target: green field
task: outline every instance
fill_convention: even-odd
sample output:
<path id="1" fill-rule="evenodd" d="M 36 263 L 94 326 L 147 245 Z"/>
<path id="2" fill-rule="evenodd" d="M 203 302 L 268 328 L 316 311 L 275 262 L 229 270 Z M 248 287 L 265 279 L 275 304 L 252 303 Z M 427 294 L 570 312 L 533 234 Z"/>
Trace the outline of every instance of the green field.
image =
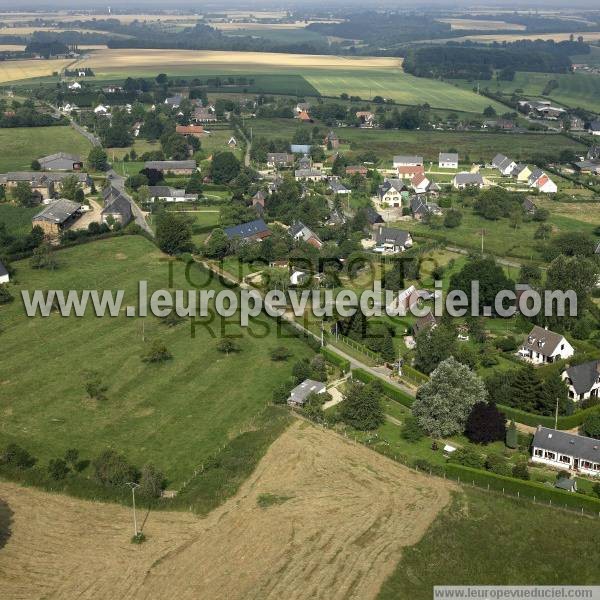
<path id="1" fill-rule="evenodd" d="M 463 488 L 463 492 L 456 494 L 453 502 L 436 520 L 417 544 L 405 550 L 394 572 L 384 584 L 378 596 L 378 600 L 394 600 L 407 597 L 413 600 L 431 600 L 433 585 L 563 585 L 567 583 L 581 585 L 598 585 L 598 574 L 595 566 L 600 559 L 600 551 L 595 540 L 600 532 L 600 521 L 595 520 L 477 490 Z"/>
<path id="2" fill-rule="evenodd" d="M 25 234 L 31 231 L 32 226 L 31 221 L 32 217 L 40 211 L 40 207 L 34 207 L 28 208 L 15 205 L 11 203 L 2 203 L 0 206 L 0 224 L 5 224 L 8 232 L 14 235 L 21 234 Z"/>
<path id="3" fill-rule="evenodd" d="M 523 90 L 516 93 L 528 97 L 536 97 L 541 96 L 546 84 L 553 79 L 559 86 L 551 91 L 548 97 L 556 102 L 573 108 L 579 107 L 596 112 L 600 112 L 600 79 L 598 75 L 582 73 L 559 74 L 543 73 L 517 72 L 513 81 L 483 81 L 479 82 L 482 89 L 489 88 L 490 91 L 511 94 L 519 90 Z M 476 83 L 463 81 L 456 83 L 466 89 L 471 89 Z"/>
<path id="4" fill-rule="evenodd" d="M 6 350 L 0 373 L 0 448 L 13 441 L 29 449 L 45 465 L 49 459 L 62 455 L 68 447 L 79 448 L 82 458 L 92 458 L 107 446 L 122 451 L 133 464 L 155 463 L 169 478 L 169 486 L 177 488 L 202 463 L 236 435 L 252 429 L 253 423 L 271 400 L 272 390 L 291 374 L 292 362 L 311 353 L 306 345 L 296 339 L 277 340 L 273 321 L 260 317 L 257 332 L 265 337 L 258 338 L 229 320 L 226 324 L 225 335 L 240 335 L 241 352 L 226 357 L 215 349 L 217 339 L 223 335 L 218 318 L 211 324 L 212 334 L 204 327 L 198 327 L 192 340 L 188 322 L 169 328 L 156 318 L 101 317 L 64 318 L 54 314 L 47 318 L 26 318 L 20 301 L 0 307 L 1 344 Z M 57 253 L 59 268 L 53 271 L 31 271 L 26 260 L 17 264 L 15 297 L 19 289 L 124 289 L 126 303 L 136 304 L 138 279 L 146 279 L 150 290 L 169 288 L 166 258 L 149 242 L 141 237 L 125 236 L 63 250 Z M 174 358 L 161 366 L 143 363 L 140 356 L 154 339 L 163 340 Z M 107 388 L 105 400 L 90 400 L 84 389 L 86 371 L 96 371 Z M 269 349 L 284 343 L 295 355 L 286 362 L 271 362 Z M 174 269 L 174 289 L 189 289 L 183 278 L 184 265 L 180 262 Z M 206 273 L 198 268 L 192 271 L 199 285 L 206 285 Z M 219 290 L 221 285 L 214 280 L 209 287 Z"/>
<path id="5" fill-rule="evenodd" d="M 90 143 L 81 135 L 68 126 L 21 128 L 0 129 L 0 146 L 2 150 L 0 158 L 0 172 L 19 170 L 29 170 L 33 160 L 46 155 L 62 151 L 81 155 L 85 162 L 91 147 Z"/>
<path id="6" fill-rule="evenodd" d="M 375 152 L 379 159 L 390 164 L 394 154 L 417 154 L 424 157 L 426 161 L 433 161 L 436 168 L 439 153 L 454 149 L 459 152 L 461 161 L 483 161 L 490 161 L 496 153 L 501 152 L 511 156 L 516 160 L 530 160 L 532 155 L 542 152 L 559 152 L 564 149 L 584 150 L 585 146 L 565 136 L 560 135 L 530 134 L 510 134 L 479 132 L 421 131 L 365 129 L 345 127 L 335 129 L 342 144 L 342 153 L 347 148 L 356 154 L 369 150 Z M 270 139 L 281 138 L 291 140 L 296 130 L 301 127 L 294 119 L 255 119 L 248 122 L 255 136 L 262 136 Z"/>

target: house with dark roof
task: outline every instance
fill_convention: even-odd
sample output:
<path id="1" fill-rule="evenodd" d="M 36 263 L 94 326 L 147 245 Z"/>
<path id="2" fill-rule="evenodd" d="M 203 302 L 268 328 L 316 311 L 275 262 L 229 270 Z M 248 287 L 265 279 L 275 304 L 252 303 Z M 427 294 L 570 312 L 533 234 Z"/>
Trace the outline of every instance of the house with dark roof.
<path id="1" fill-rule="evenodd" d="M 196 162 L 193 160 L 165 160 L 163 161 L 146 161 L 144 165 L 145 169 L 151 169 L 163 172 L 170 172 L 174 174 L 185 174 L 192 175 L 196 170 Z"/>
<path id="2" fill-rule="evenodd" d="M 170 108 L 174 109 L 179 108 L 179 107 L 183 101 L 183 96 L 179 94 L 176 95 L 171 97 L 167 97 L 164 102 L 164 104 L 168 105 Z"/>
<path id="3" fill-rule="evenodd" d="M 445 153 L 439 152 L 438 163 L 439 168 L 444 169 L 458 169 L 459 158 L 458 153 Z"/>
<path id="4" fill-rule="evenodd" d="M 564 336 L 538 326 L 534 326 L 530 333 L 524 341 L 518 351 L 518 355 L 525 360 L 537 365 L 551 363 L 570 358 L 574 353 L 574 349 Z"/>
<path id="5" fill-rule="evenodd" d="M 324 145 L 329 149 L 336 149 L 339 147 L 340 143 L 339 139 L 337 135 L 334 131 L 330 130 L 328 134 L 324 137 Z"/>
<path id="6" fill-rule="evenodd" d="M 323 243 L 317 235 L 309 228 L 300 221 L 295 221 L 288 231 L 289 235 L 296 241 L 303 241 L 313 246 L 318 249 L 322 248 Z"/>
<path id="7" fill-rule="evenodd" d="M 575 401 L 579 401 L 600 396 L 600 360 L 593 360 L 581 364 L 568 367 L 562 371 L 561 377 L 568 387 L 569 397 Z"/>
<path id="8" fill-rule="evenodd" d="M 293 155 L 286 152 L 277 152 L 273 153 L 267 153 L 267 166 L 274 168 L 283 168 L 292 166 L 294 159 Z"/>
<path id="9" fill-rule="evenodd" d="M 310 154 L 310 153 L 312 146 L 308 144 L 291 144 L 290 147 L 290 152 L 293 154 L 301 154 L 306 155 Z"/>
<path id="10" fill-rule="evenodd" d="M 49 204 L 39 213 L 32 218 L 32 227 L 39 226 L 44 232 L 45 236 L 52 238 L 56 237 L 81 216 L 81 204 L 65 199 L 58 199 Z"/>
<path id="11" fill-rule="evenodd" d="M 0 261 L 0 284 L 4 284 L 9 283 L 10 279 L 10 277 L 7 269 L 4 264 Z"/>
<path id="12" fill-rule="evenodd" d="M 433 202 L 429 202 L 426 196 L 415 195 L 411 198 L 410 205 L 413 218 L 420 220 L 429 215 L 441 215 L 442 211 L 438 204 Z"/>
<path id="13" fill-rule="evenodd" d="M 297 169 L 294 173 L 296 181 L 311 181 L 315 182 L 324 180 L 326 178 L 325 174 L 321 171 L 316 169 L 309 168 L 307 169 Z"/>
<path id="14" fill-rule="evenodd" d="M 233 240 L 238 239 L 243 242 L 254 241 L 261 241 L 271 235 L 271 231 L 268 227 L 263 219 L 257 219 L 250 222 L 224 228 L 224 232 L 229 240 Z"/>
<path id="15" fill-rule="evenodd" d="M 79 156 L 62 152 L 57 153 L 39 158 L 38 161 L 42 170 L 52 171 L 53 170 L 66 171 L 81 170 L 83 167 L 83 162 Z"/>
<path id="16" fill-rule="evenodd" d="M 329 188 L 334 194 L 339 195 L 346 195 L 351 194 L 351 190 L 345 187 L 339 180 L 335 179 L 331 179 L 329 182 Z"/>
<path id="17" fill-rule="evenodd" d="M 600 134 L 600 120 L 594 120 L 592 121 L 591 121 L 588 127 L 588 133 L 593 134 L 591 135 L 599 136 Z"/>
<path id="18" fill-rule="evenodd" d="M 122 192 L 113 186 L 110 186 L 103 191 L 104 207 L 101 213 L 101 219 L 103 223 L 108 224 L 112 222 L 119 223 L 123 226 L 127 225 L 132 220 L 132 210 L 130 200 L 123 195 Z"/>
<path id="19" fill-rule="evenodd" d="M 378 188 L 377 194 L 379 202 L 387 204 L 388 206 L 397 208 L 402 206 L 403 199 L 408 198 L 409 189 L 401 179 L 386 179 Z"/>
<path id="20" fill-rule="evenodd" d="M 315 380 L 307 379 L 294 388 L 290 393 L 287 403 L 291 406 L 303 406 L 311 393 L 322 394 L 326 392 L 326 384 Z"/>
<path id="21" fill-rule="evenodd" d="M 397 169 L 397 168 L 402 167 L 410 167 L 423 166 L 423 157 L 414 155 L 397 155 L 393 157 L 393 167 Z"/>
<path id="22" fill-rule="evenodd" d="M 491 165 L 496 169 L 504 176 L 509 176 L 517 165 L 517 163 L 511 159 L 502 154 L 497 154 L 493 159 Z"/>
<path id="23" fill-rule="evenodd" d="M 456 174 L 452 181 L 453 187 L 457 189 L 462 189 L 475 187 L 477 188 L 481 188 L 485 186 L 484 180 L 481 174 L 479 173 L 462 172 L 457 174 Z"/>
<path id="24" fill-rule="evenodd" d="M 413 332 L 416 336 L 420 332 L 426 329 L 434 329 L 437 325 L 437 320 L 434 314 L 429 310 L 424 316 L 418 317 L 413 325 Z"/>
<path id="25" fill-rule="evenodd" d="M 217 122 L 217 117 L 214 111 L 209 107 L 196 107 L 191 117 L 194 122 L 199 123 L 204 123 Z"/>
<path id="26" fill-rule="evenodd" d="M 532 442 L 532 462 L 559 469 L 596 477 L 600 477 L 600 440 L 544 427 L 538 426 Z"/>
<path id="27" fill-rule="evenodd" d="M 511 176 L 518 181 L 523 182 L 528 182 L 530 176 L 532 172 L 528 165 L 519 163 L 515 166 L 511 172 Z"/>
<path id="28" fill-rule="evenodd" d="M 414 244 L 411 235 L 408 231 L 387 227 L 380 225 L 373 229 L 372 235 L 375 245 L 374 251 L 384 254 L 387 254 L 403 252 Z"/>
<path id="29" fill-rule="evenodd" d="M 526 213 L 531 215 L 535 213 L 537 209 L 537 208 L 536 204 L 528 197 L 523 200 L 522 205 L 523 209 Z"/>
<path id="30" fill-rule="evenodd" d="M 260 217 L 264 213 L 266 198 L 267 200 L 267 194 L 262 190 L 258 190 L 254 195 L 251 200 L 252 202 L 252 206 L 255 210 Z"/>
<path id="31" fill-rule="evenodd" d="M 369 206 L 364 209 L 366 219 L 369 225 L 372 226 L 384 222 L 382 215 L 377 212 L 372 206 Z"/>

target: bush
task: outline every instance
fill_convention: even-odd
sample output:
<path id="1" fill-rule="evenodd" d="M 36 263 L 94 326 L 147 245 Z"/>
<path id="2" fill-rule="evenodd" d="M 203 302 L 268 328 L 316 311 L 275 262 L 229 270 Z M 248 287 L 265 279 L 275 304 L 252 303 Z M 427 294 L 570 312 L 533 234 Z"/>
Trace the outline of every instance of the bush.
<path id="1" fill-rule="evenodd" d="M 289 397 L 290 393 L 294 386 L 294 384 L 290 382 L 286 382 L 281 384 L 273 390 L 272 397 L 274 404 L 286 404 Z"/>
<path id="2" fill-rule="evenodd" d="M 497 454 L 491 454 L 487 457 L 485 465 L 486 469 L 494 473 L 505 476 L 510 476 L 512 472 L 512 469 L 510 464 L 504 457 Z"/>
<path id="3" fill-rule="evenodd" d="M 124 456 L 114 450 L 108 449 L 101 453 L 96 459 L 92 461 L 96 480 L 100 483 L 107 486 L 118 486 L 130 482 L 135 482 L 139 479 L 139 474 L 136 468 L 128 463 Z"/>
<path id="4" fill-rule="evenodd" d="M 486 444 L 491 442 L 505 439 L 505 417 L 494 404 L 485 402 L 480 402 L 474 405 L 467 419 L 465 434 L 469 440 L 475 443 Z"/>
<path id="5" fill-rule="evenodd" d="M 161 493 L 165 486 L 165 478 L 163 473 L 158 470 L 153 464 L 147 464 L 142 469 L 139 482 L 139 491 L 141 495 L 150 498 L 157 498 L 161 496 Z"/>
<path id="6" fill-rule="evenodd" d="M 450 455 L 448 462 L 455 463 L 472 468 L 481 469 L 485 467 L 485 460 L 484 456 L 474 449 L 467 446 L 459 448 Z"/>
<path id="7" fill-rule="evenodd" d="M 323 347 L 319 350 L 327 362 L 339 368 L 343 373 L 347 373 L 350 369 L 351 365 L 349 360 L 345 359 L 326 347 Z"/>
<path id="8" fill-rule="evenodd" d="M 48 466 L 48 473 L 51 479 L 56 480 L 61 480 L 65 478 L 68 474 L 70 470 L 65 460 L 60 458 L 50 460 Z"/>
<path id="9" fill-rule="evenodd" d="M 512 476 L 518 479 L 525 480 L 530 480 L 530 475 L 527 463 L 523 462 L 514 465 L 512 469 Z"/>
<path id="10" fill-rule="evenodd" d="M 233 352 L 240 352 L 240 346 L 234 341 L 228 338 L 224 338 L 219 340 L 216 346 L 217 350 L 228 355 Z"/>
<path id="11" fill-rule="evenodd" d="M 271 360 L 276 362 L 285 361 L 289 358 L 292 354 L 288 348 L 283 346 L 279 346 L 272 349 L 270 353 Z"/>
<path id="12" fill-rule="evenodd" d="M 414 443 L 418 441 L 423 438 L 425 434 L 419 424 L 418 419 L 411 415 L 406 418 L 406 419 L 402 428 L 401 433 L 401 437 L 406 440 L 410 442 Z"/>
<path id="13" fill-rule="evenodd" d="M 151 345 L 147 351 L 142 357 L 143 362 L 154 363 L 160 363 L 165 362 L 172 359 L 172 354 L 168 350 L 166 346 L 163 342 L 156 340 Z"/>
<path id="14" fill-rule="evenodd" d="M 512 449 L 516 449 L 518 446 L 518 433 L 515 422 L 511 421 L 509 426 L 506 431 L 506 438 L 505 443 L 508 448 Z"/>
<path id="15" fill-rule="evenodd" d="M 36 458 L 31 455 L 27 450 L 14 443 L 9 443 L 0 457 L 0 464 L 4 464 L 19 469 L 27 469 L 32 467 L 36 462 Z"/>
<path id="16" fill-rule="evenodd" d="M 15 299 L 9 290 L 7 285 L 5 284 L 0 284 L 0 305 L 3 304 L 7 304 L 13 301 Z"/>
<path id="17" fill-rule="evenodd" d="M 600 438 L 600 413 L 595 413 L 588 415 L 582 425 L 582 429 L 587 436 L 595 438 Z"/>

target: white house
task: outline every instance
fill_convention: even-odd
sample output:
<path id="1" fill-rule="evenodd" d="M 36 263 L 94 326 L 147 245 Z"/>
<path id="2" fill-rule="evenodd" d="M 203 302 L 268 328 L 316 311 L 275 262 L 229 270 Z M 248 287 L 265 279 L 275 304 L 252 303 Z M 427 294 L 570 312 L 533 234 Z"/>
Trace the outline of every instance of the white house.
<path id="1" fill-rule="evenodd" d="M 306 272 L 302 271 L 294 271 L 290 277 L 290 284 L 294 286 L 298 286 L 304 284 L 310 276 Z"/>
<path id="2" fill-rule="evenodd" d="M 479 173 L 463 172 L 456 174 L 452 181 L 453 187 L 457 189 L 464 189 L 470 187 L 475 187 L 480 188 L 484 187 L 485 183 L 483 178 L 481 174 Z"/>
<path id="3" fill-rule="evenodd" d="M 558 188 L 556 184 L 539 168 L 535 168 L 529 177 L 529 186 L 538 190 L 543 193 L 556 193 Z"/>
<path id="4" fill-rule="evenodd" d="M 395 228 L 391 228 L 380 225 L 373 231 L 373 237 L 376 245 L 373 251 L 385 254 L 402 252 L 413 246 L 413 241 L 409 232 Z"/>
<path id="5" fill-rule="evenodd" d="M 418 174 L 413 177 L 411 181 L 411 185 L 413 189 L 416 194 L 422 194 L 427 192 L 430 188 L 431 183 L 429 179 L 423 174 Z"/>
<path id="6" fill-rule="evenodd" d="M 600 441 L 596 439 L 572 434 L 566 432 L 538 426 L 532 444 L 532 462 L 563 470 L 568 470 L 590 476 L 600 477 Z"/>
<path id="7" fill-rule="evenodd" d="M 551 363 L 570 358 L 574 353 L 574 349 L 564 336 L 538 326 L 534 326 L 532 330 L 523 343 L 518 353 L 522 358 L 536 364 L 542 364 Z"/>
<path id="8" fill-rule="evenodd" d="M 184 189 L 178 189 L 167 186 L 148 186 L 151 201 L 157 200 L 167 202 L 179 202 L 194 201 L 198 200 L 198 194 L 187 194 Z"/>
<path id="9" fill-rule="evenodd" d="M 561 376 L 568 388 L 569 397 L 575 401 L 579 401 L 600 396 L 600 360 L 595 360 L 584 363 L 568 367 L 562 372 Z"/>
<path id="10" fill-rule="evenodd" d="M 109 110 L 109 108 L 101 104 L 94 108 L 94 113 L 97 114 L 105 115 L 108 114 Z"/>
<path id="11" fill-rule="evenodd" d="M 439 168 L 444 169 L 457 169 L 458 167 L 459 158 L 458 153 L 441 153 L 440 151 L 439 155 L 438 164 Z"/>
<path id="12" fill-rule="evenodd" d="M 393 157 L 393 166 L 396 170 L 399 167 L 410 167 L 423 166 L 423 157 L 419 156 L 402 155 L 398 155 Z"/>
<path id="13" fill-rule="evenodd" d="M 76 81 L 69 84 L 68 87 L 69 90 L 80 90 L 82 87 L 80 83 Z"/>
<path id="14" fill-rule="evenodd" d="M 9 283 L 10 279 L 9 273 L 8 272 L 6 268 L 3 264 L 4 263 L 0 262 L 0 284 L 2 284 Z"/>
<path id="15" fill-rule="evenodd" d="M 291 406 L 303 406 L 308 397 L 311 393 L 322 394 L 326 392 L 326 387 L 325 383 L 309 379 L 307 379 L 292 390 L 287 402 Z"/>
<path id="16" fill-rule="evenodd" d="M 498 170 L 502 175 L 507 176 L 511 175 L 513 170 L 517 166 L 516 162 L 502 154 L 497 154 L 492 161 L 492 166 Z"/>
<path id="17" fill-rule="evenodd" d="M 407 191 L 405 184 L 399 179 L 386 179 L 383 184 L 378 187 L 378 198 L 380 203 L 384 203 L 389 206 L 397 208 L 402 206 L 402 193 Z"/>
<path id="18" fill-rule="evenodd" d="M 588 129 L 588 133 L 595 136 L 600 136 L 600 120 L 594 120 L 589 124 Z"/>

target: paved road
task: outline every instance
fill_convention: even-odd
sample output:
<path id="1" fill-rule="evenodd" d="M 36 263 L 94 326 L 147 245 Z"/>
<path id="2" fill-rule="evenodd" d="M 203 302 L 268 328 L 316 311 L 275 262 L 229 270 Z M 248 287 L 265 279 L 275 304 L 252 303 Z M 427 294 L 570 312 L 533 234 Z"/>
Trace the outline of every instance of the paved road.
<path id="1" fill-rule="evenodd" d="M 113 186 L 118 189 L 125 198 L 128 199 L 131 205 L 132 213 L 135 219 L 136 224 L 153 237 L 155 234 L 147 222 L 143 212 L 128 193 L 125 188 L 125 178 L 112 169 L 107 172 L 107 177 Z"/>
<path id="2" fill-rule="evenodd" d="M 94 146 L 101 146 L 101 142 L 100 139 L 90 132 L 83 127 L 78 124 L 71 118 L 71 126 L 79 133 L 83 136 Z"/>

